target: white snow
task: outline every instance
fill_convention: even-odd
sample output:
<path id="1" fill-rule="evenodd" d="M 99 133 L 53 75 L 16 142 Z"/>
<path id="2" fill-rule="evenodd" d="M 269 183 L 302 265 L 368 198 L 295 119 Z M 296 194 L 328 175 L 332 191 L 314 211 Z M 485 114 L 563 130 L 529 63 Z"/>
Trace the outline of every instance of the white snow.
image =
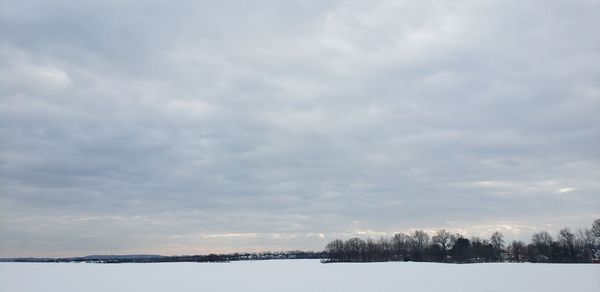
<path id="1" fill-rule="evenodd" d="M 7 263 L 0 263 L 0 292 L 51 291 L 72 292 L 117 291 L 273 291 L 281 292 L 290 291 L 455 291 L 465 292 L 476 291 L 541 291 L 546 292 L 559 291 L 600 292 L 600 264 L 556 264 L 498 263 L 458 265 L 454 264 L 393 262 L 387 263 L 322 264 L 315 260 L 274 260 L 225 263 L 159 263 L 145 264 Z"/>

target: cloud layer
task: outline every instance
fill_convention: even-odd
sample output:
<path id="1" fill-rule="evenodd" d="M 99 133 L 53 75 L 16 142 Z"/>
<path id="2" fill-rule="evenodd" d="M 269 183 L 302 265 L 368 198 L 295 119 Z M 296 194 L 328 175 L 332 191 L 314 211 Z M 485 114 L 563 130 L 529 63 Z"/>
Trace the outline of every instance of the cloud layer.
<path id="1" fill-rule="evenodd" d="M 5 1 L 0 5 L 0 256 L 33 256 L 142 252 L 176 254 L 239 250 L 286 249 L 320 249 L 331 237 L 373 236 L 416 228 L 444 228 L 475 235 L 499 229 L 510 238 L 528 238 L 532 230 L 587 226 L 600 215 L 600 76 L 599 1 L 228 1 L 182 1 L 176 4 L 158 1 Z"/>

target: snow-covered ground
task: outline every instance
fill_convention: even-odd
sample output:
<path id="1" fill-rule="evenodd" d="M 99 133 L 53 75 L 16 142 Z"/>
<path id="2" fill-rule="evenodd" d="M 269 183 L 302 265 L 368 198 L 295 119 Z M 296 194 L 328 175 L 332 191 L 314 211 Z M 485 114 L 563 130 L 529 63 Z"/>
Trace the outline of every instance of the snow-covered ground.
<path id="1" fill-rule="evenodd" d="M 457 291 L 465 292 L 472 291 L 570 291 L 600 291 L 600 264 L 521 264 L 499 263 L 459 265 L 430 263 L 371 263 L 349 264 L 321 264 L 315 260 L 274 260 L 225 263 L 166 263 L 144 264 L 82 264 L 68 263 L 56 264 L 34 263 L 0 263 L 0 292 L 49 291 L 73 292 L 88 291 L 128 291 L 275 291 L 279 292 L 294 291 Z"/>

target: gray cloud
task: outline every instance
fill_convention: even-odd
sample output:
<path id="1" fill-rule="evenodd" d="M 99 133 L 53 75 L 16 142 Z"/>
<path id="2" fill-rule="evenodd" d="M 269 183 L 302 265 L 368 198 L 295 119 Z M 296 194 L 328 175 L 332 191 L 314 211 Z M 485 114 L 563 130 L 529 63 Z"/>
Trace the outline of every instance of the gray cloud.
<path id="1" fill-rule="evenodd" d="M 102 2 L 70 1 L 6 1 L 0 4 L 0 211 L 0 256 L 143 252 L 170 254 L 290 248 L 319 249 L 332 237 L 373 236 L 416 228 L 446 228 L 470 234 L 485 234 L 497 228 L 511 238 L 527 239 L 533 230 L 586 226 L 599 216 L 600 164 L 600 79 L 600 41 L 597 36 L 599 2 L 583 1 L 454 1 L 337 1 L 181 2 L 176 5 L 159 1 Z"/>

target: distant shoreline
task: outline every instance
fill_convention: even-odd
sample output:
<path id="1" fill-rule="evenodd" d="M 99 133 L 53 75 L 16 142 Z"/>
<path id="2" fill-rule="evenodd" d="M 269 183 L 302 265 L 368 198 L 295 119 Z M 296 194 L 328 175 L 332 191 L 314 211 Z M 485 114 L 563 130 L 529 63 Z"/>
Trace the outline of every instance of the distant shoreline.
<path id="1" fill-rule="evenodd" d="M 274 252 L 252 253 L 213 254 L 203 255 L 161 256 L 163 255 L 92 255 L 76 257 L 48 258 L 26 257 L 4 258 L 0 258 L 0 262 L 48 263 L 66 263 L 75 262 L 98 263 L 154 263 L 177 262 L 226 262 L 237 261 L 260 260 L 287 259 L 326 259 L 328 255 L 324 252 L 302 251 L 291 251 L 287 252 Z"/>

